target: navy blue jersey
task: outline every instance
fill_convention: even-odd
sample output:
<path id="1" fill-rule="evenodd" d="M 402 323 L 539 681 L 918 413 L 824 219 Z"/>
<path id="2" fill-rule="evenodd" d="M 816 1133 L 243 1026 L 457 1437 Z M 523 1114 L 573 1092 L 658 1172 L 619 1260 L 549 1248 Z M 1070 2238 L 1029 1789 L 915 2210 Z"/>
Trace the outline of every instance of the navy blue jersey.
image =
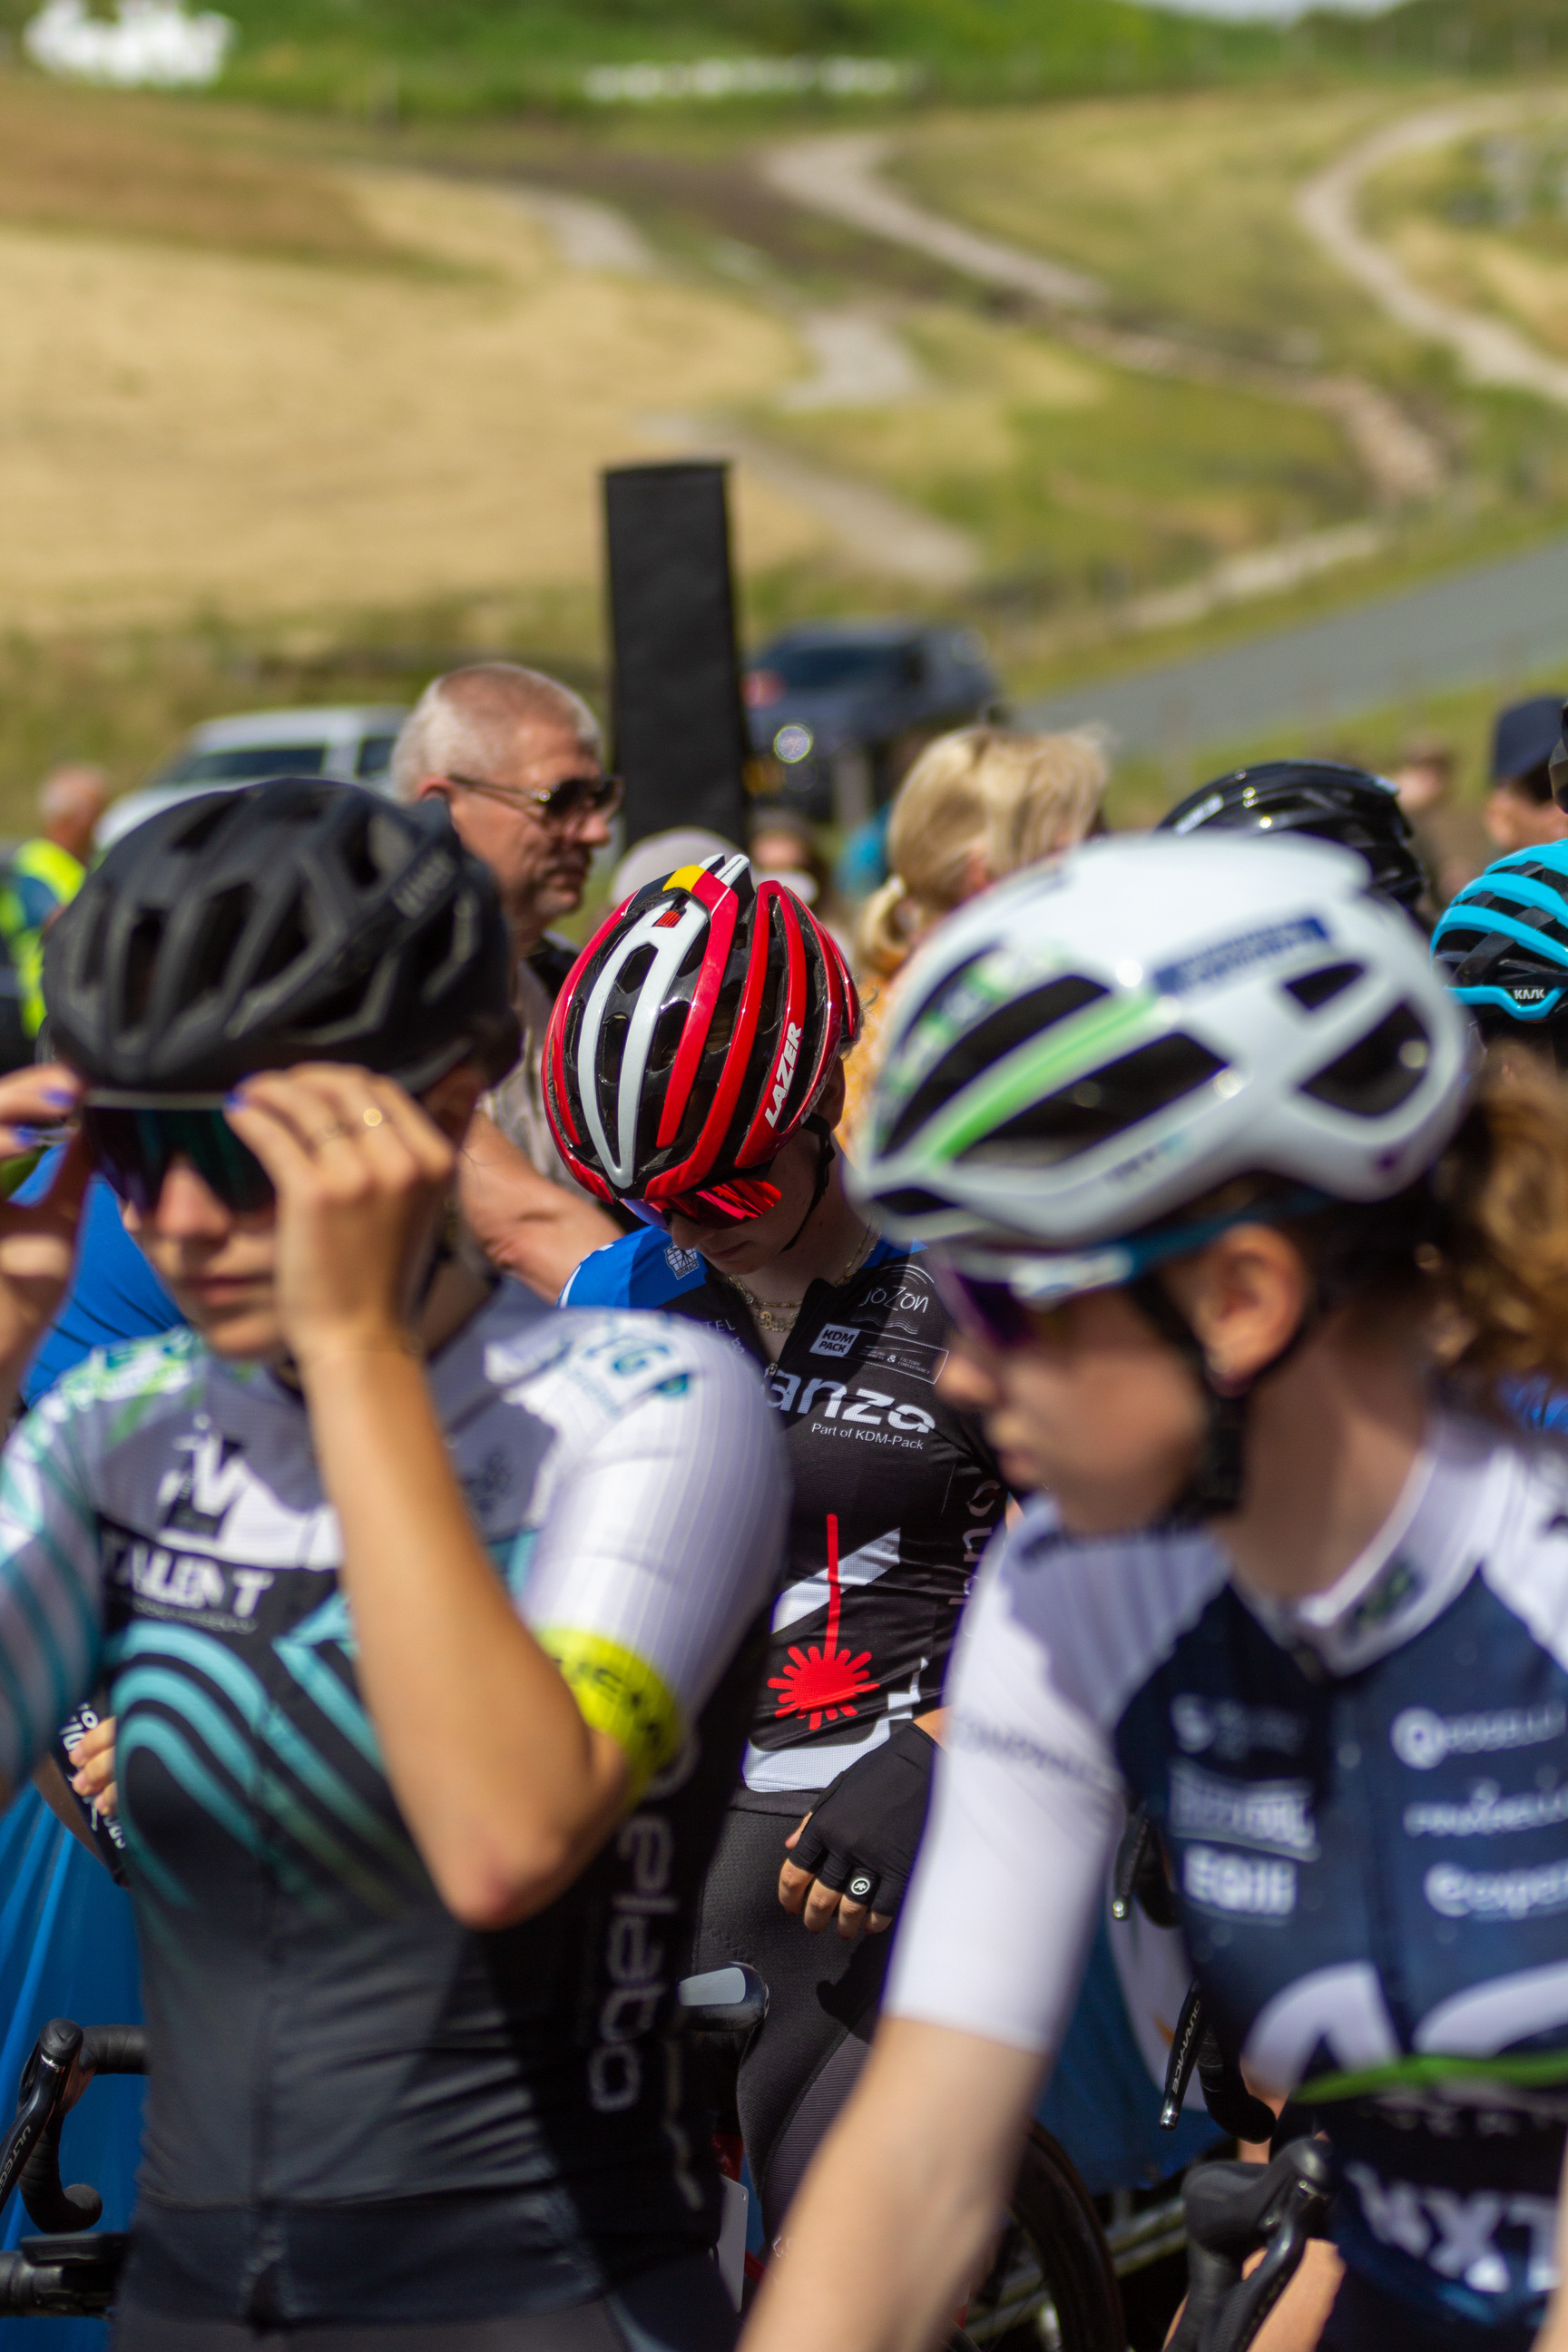
<path id="1" fill-rule="evenodd" d="M 1440 1418 L 1380 1537 L 1329 1591 L 1289 1607 L 1243 1596 L 1207 1535 L 1160 1532 L 1093 1543 L 1065 1538 L 1039 1504 L 984 1571 L 954 1665 L 951 1743 L 896 1958 L 889 2008 L 1041 2051 L 1058 2048 L 1127 1791 L 1147 1802 L 1168 1843 L 1190 1950 L 1220 2036 L 1260 2088 L 1298 2098 L 1330 2137 L 1340 2170 L 1333 2233 L 1352 2277 L 1427 2315 L 1483 2330 L 1536 2323 L 1551 2280 L 1554 2208 L 1568 2111 L 1568 1455 L 1466 1418 Z"/>

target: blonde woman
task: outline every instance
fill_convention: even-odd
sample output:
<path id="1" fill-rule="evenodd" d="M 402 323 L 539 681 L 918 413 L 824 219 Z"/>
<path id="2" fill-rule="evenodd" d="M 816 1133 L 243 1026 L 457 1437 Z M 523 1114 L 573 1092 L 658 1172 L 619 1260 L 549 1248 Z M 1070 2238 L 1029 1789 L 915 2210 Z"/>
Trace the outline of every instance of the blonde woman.
<path id="1" fill-rule="evenodd" d="M 882 1056 L 881 1040 L 894 979 L 917 943 L 958 907 L 1011 873 L 1061 855 L 1103 825 L 1100 807 L 1110 774 L 1106 754 L 1090 733 L 1023 734 L 994 726 L 973 726 L 940 738 L 927 748 L 904 779 L 892 810 L 887 840 L 891 878 L 867 902 L 858 936 L 865 1023 L 860 1041 L 846 1063 L 847 1100 L 841 1133 L 852 1159 L 861 1116 Z"/>

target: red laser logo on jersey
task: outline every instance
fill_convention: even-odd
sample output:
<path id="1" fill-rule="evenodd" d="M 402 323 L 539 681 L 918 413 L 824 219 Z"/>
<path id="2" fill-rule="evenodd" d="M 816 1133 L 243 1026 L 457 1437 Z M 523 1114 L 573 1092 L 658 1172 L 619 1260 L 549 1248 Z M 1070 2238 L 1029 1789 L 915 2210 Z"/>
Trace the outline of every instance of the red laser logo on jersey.
<path id="1" fill-rule="evenodd" d="M 841 1605 L 838 1550 L 838 1522 L 836 1515 L 826 1516 L 828 1602 L 826 1624 L 822 1645 L 804 1650 L 792 1644 L 789 1652 L 790 1663 L 782 1675 L 769 1678 L 769 1686 L 782 1693 L 774 1712 L 779 1717 L 807 1716 L 809 1729 L 815 1731 L 824 1722 L 857 1714 L 851 1701 L 877 1689 L 876 1677 L 864 1672 L 870 1656 L 869 1650 L 855 1657 L 837 1645 Z"/>

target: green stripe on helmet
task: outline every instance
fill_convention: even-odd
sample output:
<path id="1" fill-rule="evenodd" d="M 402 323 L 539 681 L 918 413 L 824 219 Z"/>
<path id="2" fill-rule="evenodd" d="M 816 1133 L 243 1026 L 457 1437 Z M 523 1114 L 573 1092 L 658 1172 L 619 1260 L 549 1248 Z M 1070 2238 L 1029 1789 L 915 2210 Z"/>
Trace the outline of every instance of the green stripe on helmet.
<path id="1" fill-rule="evenodd" d="M 1138 1043 L 1160 998 L 1152 988 L 1146 987 L 1090 1005 L 1051 1027 L 1044 1035 L 1026 1042 L 966 1087 L 929 1122 L 920 1147 L 922 1156 L 947 1162 L 1026 1107 Z"/>

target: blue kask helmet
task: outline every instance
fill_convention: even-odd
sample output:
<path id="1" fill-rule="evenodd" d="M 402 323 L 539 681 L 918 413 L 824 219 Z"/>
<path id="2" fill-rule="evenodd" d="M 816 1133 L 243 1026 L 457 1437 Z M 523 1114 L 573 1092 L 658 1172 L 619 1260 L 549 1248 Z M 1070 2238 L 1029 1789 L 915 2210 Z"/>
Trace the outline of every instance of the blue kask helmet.
<path id="1" fill-rule="evenodd" d="M 1439 919 L 1430 943 L 1435 964 L 1486 1034 L 1495 1035 L 1515 1030 L 1543 1032 L 1561 1023 L 1568 1026 L 1568 841 L 1517 851 L 1493 863 L 1455 896 Z"/>

